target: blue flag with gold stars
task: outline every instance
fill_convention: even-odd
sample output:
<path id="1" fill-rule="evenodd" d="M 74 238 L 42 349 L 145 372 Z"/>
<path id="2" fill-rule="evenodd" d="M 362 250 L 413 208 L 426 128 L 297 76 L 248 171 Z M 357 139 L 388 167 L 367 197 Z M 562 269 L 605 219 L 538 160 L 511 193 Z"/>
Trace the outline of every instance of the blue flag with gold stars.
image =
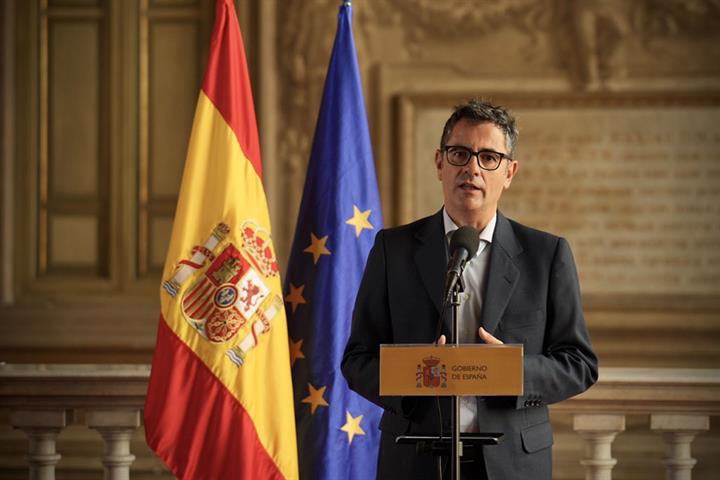
<path id="1" fill-rule="evenodd" d="M 292 248 L 286 276 L 285 299 L 288 318 L 301 479 L 366 479 L 375 477 L 379 440 L 378 426 L 382 410 L 349 389 L 340 369 L 340 363 L 350 330 L 353 306 L 368 255 L 376 233 L 382 226 L 382 217 L 367 119 L 351 25 L 351 8 L 348 1 L 340 9 L 337 32 L 328 70 Z"/>

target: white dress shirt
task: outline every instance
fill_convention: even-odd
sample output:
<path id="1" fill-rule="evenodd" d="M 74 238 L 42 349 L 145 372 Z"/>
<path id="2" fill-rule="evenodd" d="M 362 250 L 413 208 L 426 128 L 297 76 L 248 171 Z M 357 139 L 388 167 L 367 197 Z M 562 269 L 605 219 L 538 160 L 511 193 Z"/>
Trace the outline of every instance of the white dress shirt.
<path id="1" fill-rule="evenodd" d="M 497 219 L 497 212 L 479 235 L 480 241 L 478 250 L 475 256 L 467 261 L 462 277 L 465 286 L 465 290 L 460 297 L 458 325 L 458 337 L 460 343 L 475 343 L 478 336 L 478 330 L 481 325 L 482 297 L 485 287 L 489 257 L 489 246 L 492 242 Z M 477 416 L 477 409 L 476 396 L 461 396 L 460 401 L 460 427 L 462 432 L 479 432 L 479 427 Z M 459 228 L 443 208 L 443 216 L 446 239 L 449 241 L 452 233 Z"/>

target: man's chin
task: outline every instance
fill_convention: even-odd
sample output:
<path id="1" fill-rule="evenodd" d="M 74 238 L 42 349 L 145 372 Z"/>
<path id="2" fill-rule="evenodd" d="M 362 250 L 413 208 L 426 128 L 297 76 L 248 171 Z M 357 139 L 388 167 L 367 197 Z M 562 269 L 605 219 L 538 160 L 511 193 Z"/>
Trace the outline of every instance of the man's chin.
<path id="1" fill-rule="evenodd" d="M 480 194 L 471 196 L 464 198 L 458 203 L 458 207 L 464 211 L 469 212 L 477 212 L 483 209 L 486 203 L 484 197 Z"/>
<path id="2" fill-rule="evenodd" d="M 449 213 L 451 217 L 453 217 L 453 213 L 457 216 L 463 218 L 473 217 L 477 216 L 482 215 L 485 206 L 485 202 L 481 201 L 462 201 L 452 205 L 452 212 L 449 208 Z"/>

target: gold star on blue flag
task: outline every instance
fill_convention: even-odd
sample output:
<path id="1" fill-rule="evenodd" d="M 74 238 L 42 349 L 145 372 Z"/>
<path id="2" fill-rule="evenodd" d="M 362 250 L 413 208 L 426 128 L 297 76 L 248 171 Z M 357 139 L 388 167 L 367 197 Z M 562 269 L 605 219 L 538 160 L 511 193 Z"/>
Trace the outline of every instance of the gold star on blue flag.
<path id="1" fill-rule="evenodd" d="M 353 216 L 346 221 L 346 223 L 353 226 L 355 230 L 356 237 L 359 237 L 363 229 L 374 229 L 373 225 L 369 221 L 368 219 L 371 213 L 371 210 L 362 211 L 355 205 L 353 205 Z"/>
<path id="2" fill-rule="evenodd" d="M 382 410 L 349 389 L 341 373 L 340 362 L 350 330 L 353 306 L 366 261 L 376 233 L 383 225 L 369 131 L 351 26 L 351 9 L 348 1 L 340 9 L 337 32 L 328 70 L 286 277 L 286 305 L 293 363 L 293 379 L 300 468 L 300 476 L 303 480 L 322 479 L 366 479 L 375 477 L 380 434 L 378 427 Z"/>
<path id="3" fill-rule="evenodd" d="M 352 443 L 352 441 L 355 435 L 365 435 L 365 433 L 361 426 L 361 423 L 363 419 L 363 415 L 353 417 L 348 410 L 346 413 L 346 422 L 341 429 L 347 433 L 348 437 L 348 444 Z"/>

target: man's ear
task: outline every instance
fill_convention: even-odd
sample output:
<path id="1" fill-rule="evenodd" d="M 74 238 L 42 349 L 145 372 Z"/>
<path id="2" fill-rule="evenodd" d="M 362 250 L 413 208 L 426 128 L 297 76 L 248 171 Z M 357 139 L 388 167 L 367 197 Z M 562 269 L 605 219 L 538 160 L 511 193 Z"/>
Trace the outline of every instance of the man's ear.
<path id="1" fill-rule="evenodd" d="M 442 180 L 442 151 L 438 149 L 435 153 L 435 160 L 434 158 L 438 179 L 438 180 Z"/>
<path id="2" fill-rule="evenodd" d="M 506 172 L 506 176 L 504 184 L 504 190 L 509 188 L 514 177 L 517 173 L 519 169 L 519 164 L 516 160 L 512 160 L 509 165 Z"/>

